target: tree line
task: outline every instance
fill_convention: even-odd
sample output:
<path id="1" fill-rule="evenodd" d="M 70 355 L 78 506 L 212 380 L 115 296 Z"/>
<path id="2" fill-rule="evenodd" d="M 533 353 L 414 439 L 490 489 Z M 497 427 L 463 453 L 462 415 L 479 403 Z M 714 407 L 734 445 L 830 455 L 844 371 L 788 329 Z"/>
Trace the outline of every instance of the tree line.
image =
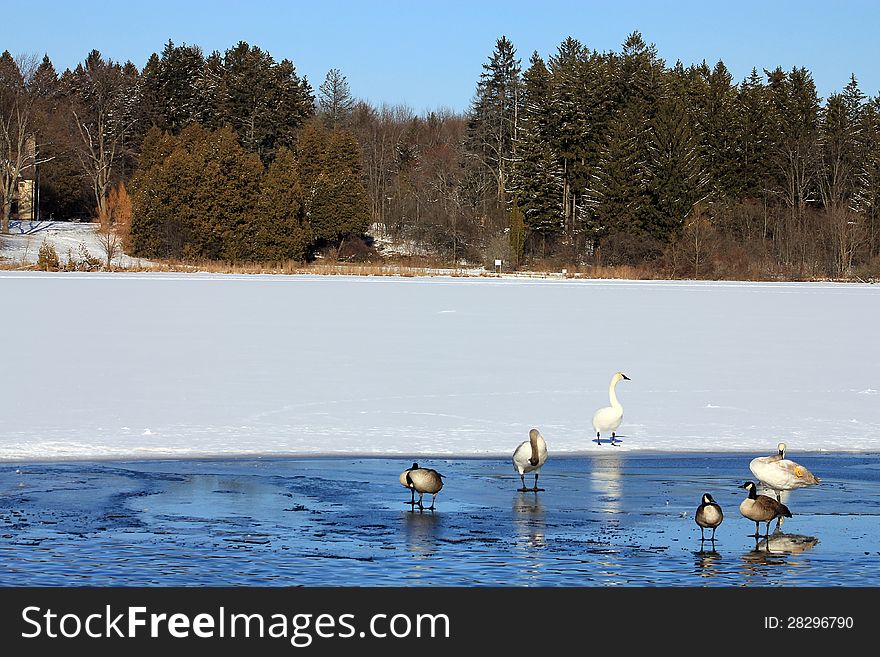
<path id="1" fill-rule="evenodd" d="M 198 46 L 168 44 L 139 70 L 134 64 L 113 62 L 94 50 L 75 68 L 58 75 L 50 60 L 0 55 L 3 231 L 11 215 L 15 179 L 39 166 L 42 217 L 111 216 L 110 193 L 126 184 L 131 194 L 130 246 L 135 254 L 153 258 L 214 259 L 230 261 L 308 259 L 320 251 L 337 258 L 368 254 L 371 238 L 447 262 L 491 263 L 497 257 L 515 267 L 630 265 L 678 276 L 842 276 L 880 270 L 880 97 L 867 98 L 853 76 L 841 91 L 821 100 L 806 68 L 755 70 L 737 82 L 723 63 L 668 66 L 636 32 L 615 52 L 598 52 L 569 37 L 547 59 L 533 52 L 525 68 L 508 38 L 499 37 L 476 83 L 473 101 L 465 113 L 443 110 L 417 115 L 405 106 L 373 105 L 353 98 L 344 75 L 333 68 L 316 91 L 292 64 L 246 43 L 205 56 Z"/>

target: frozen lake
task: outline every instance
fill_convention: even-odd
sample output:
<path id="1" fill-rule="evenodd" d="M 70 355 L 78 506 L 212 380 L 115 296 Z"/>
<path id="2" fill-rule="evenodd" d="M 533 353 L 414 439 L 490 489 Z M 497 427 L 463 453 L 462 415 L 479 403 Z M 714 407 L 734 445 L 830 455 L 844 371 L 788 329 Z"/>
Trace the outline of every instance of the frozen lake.
<path id="1" fill-rule="evenodd" d="M 545 435 L 552 455 L 601 453 L 612 448 L 590 443 L 592 411 L 608 403 L 607 382 L 617 369 L 632 377 L 616 389 L 625 409 L 622 450 L 744 451 L 768 455 L 782 439 L 794 457 L 806 451 L 880 451 L 880 285 L 746 283 L 131 274 L 51 274 L 0 271 L 0 308 L 6 333 L 0 379 L 0 461 L 259 455 L 507 456 L 534 425 Z"/>
<path id="2" fill-rule="evenodd" d="M 793 492 L 787 502 L 794 515 L 768 543 L 753 538 L 754 524 L 740 516 L 737 506 L 746 493 L 736 487 L 750 476 L 747 456 L 739 454 L 644 454 L 609 450 L 599 455 L 550 458 L 541 478 L 545 493 L 517 493 L 520 482 L 507 459 L 441 459 L 422 462 L 447 476 L 434 513 L 408 511 L 409 494 L 396 480 L 409 463 L 404 459 L 340 458 L 0 464 L 0 585 L 186 585 L 225 586 L 275 585 L 642 586 L 877 586 L 880 582 L 878 542 L 880 455 L 812 454 L 797 459 L 824 480 L 818 487 Z M 710 492 L 726 512 L 715 542 L 702 543 L 693 515 L 703 493 Z"/>

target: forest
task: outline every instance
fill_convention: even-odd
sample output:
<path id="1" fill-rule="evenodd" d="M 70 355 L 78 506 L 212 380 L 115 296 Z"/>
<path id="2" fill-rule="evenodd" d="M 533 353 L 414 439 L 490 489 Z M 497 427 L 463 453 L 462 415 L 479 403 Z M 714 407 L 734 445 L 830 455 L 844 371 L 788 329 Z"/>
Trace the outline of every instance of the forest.
<path id="1" fill-rule="evenodd" d="M 207 55 L 197 45 L 167 43 L 140 68 L 91 52 L 73 70 L 57 71 L 48 56 L 0 55 L 0 233 L 17 217 L 19 181 L 36 180 L 38 218 L 92 220 L 119 236 L 129 253 L 156 260 L 199 262 L 372 261 L 397 257 L 445 266 L 488 265 L 501 258 L 506 270 L 605 272 L 616 269 L 632 276 L 750 279 L 866 279 L 880 276 L 880 96 L 867 97 L 854 76 L 823 100 L 807 68 L 755 68 L 745 79 L 735 80 L 723 62 L 668 66 L 638 32 L 630 34 L 617 52 L 599 52 L 569 36 L 549 57 L 532 53 L 525 64 L 509 39 L 500 36 L 486 58 L 467 111 L 435 110 L 418 115 L 406 106 L 374 105 L 353 97 L 345 74 L 332 68 L 316 90 L 292 64 L 246 42 Z"/>

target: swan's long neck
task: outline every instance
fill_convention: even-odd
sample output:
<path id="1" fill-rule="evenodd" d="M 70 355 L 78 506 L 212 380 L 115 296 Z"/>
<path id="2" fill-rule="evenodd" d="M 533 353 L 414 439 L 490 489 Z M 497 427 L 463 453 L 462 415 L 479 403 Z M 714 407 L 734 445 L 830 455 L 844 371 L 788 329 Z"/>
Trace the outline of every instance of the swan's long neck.
<path id="1" fill-rule="evenodd" d="M 616 409 L 622 409 L 622 406 L 618 400 L 616 394 L 616 386 L 619 380 L 614 380 L 609 387 L 609 395 L 611 406 Z"/>
<path id="2" fill-rule="evenodd" d="M 537 466 L 540 459 L 540 444 L 543 440 L 539 433 L 530 438 L 531 456 L 529 460 L 532 466 Z"/>

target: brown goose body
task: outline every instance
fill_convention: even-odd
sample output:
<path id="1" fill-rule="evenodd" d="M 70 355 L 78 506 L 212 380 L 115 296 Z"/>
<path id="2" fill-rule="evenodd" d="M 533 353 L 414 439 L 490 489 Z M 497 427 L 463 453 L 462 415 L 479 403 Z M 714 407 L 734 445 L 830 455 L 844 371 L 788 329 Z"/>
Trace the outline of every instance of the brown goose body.
<path id="1" fill-rule="evenodd" d="M 701 540 L 704 536 L 704 529 L 712 528 L 712 540 L 714 540 L 716 528 L 723 522 L 723 513 L 720 505 L 718 505 L 710 494 L 707 493 L 703 495 L 701 503 L 695 513 L 695 522 L 701 529 Z"/>
<path id="2" fill-rule="evenodd" d="M 782 503 L 771 497 L 763 495 L 757 495 L 755 483 L 749 481 L 742 485 L 749 493 L 747 498 L 741 502 L 739 509 L 744 517 L 756 523 L 756 535 L 758 535 L 760 522 L 767 522 L 766 533 L 769 534 L 769 525 L 772 520 L 784 517 L 792 517 L 790 510 Z"/>
<path id="3" fill-rule="evenodd" d="M 423 507 L 422 497 L 426 493 L 432 494 L 432 503 L 429 509 L 434 510 L 434 501 L 437 495 L 443 487 L 443 475 L 433 469 L 427 468 L 416 468 L 406 471 L 406 480 L 410 488 L 419 494 L 418 506 L 421 510 Z"/>

